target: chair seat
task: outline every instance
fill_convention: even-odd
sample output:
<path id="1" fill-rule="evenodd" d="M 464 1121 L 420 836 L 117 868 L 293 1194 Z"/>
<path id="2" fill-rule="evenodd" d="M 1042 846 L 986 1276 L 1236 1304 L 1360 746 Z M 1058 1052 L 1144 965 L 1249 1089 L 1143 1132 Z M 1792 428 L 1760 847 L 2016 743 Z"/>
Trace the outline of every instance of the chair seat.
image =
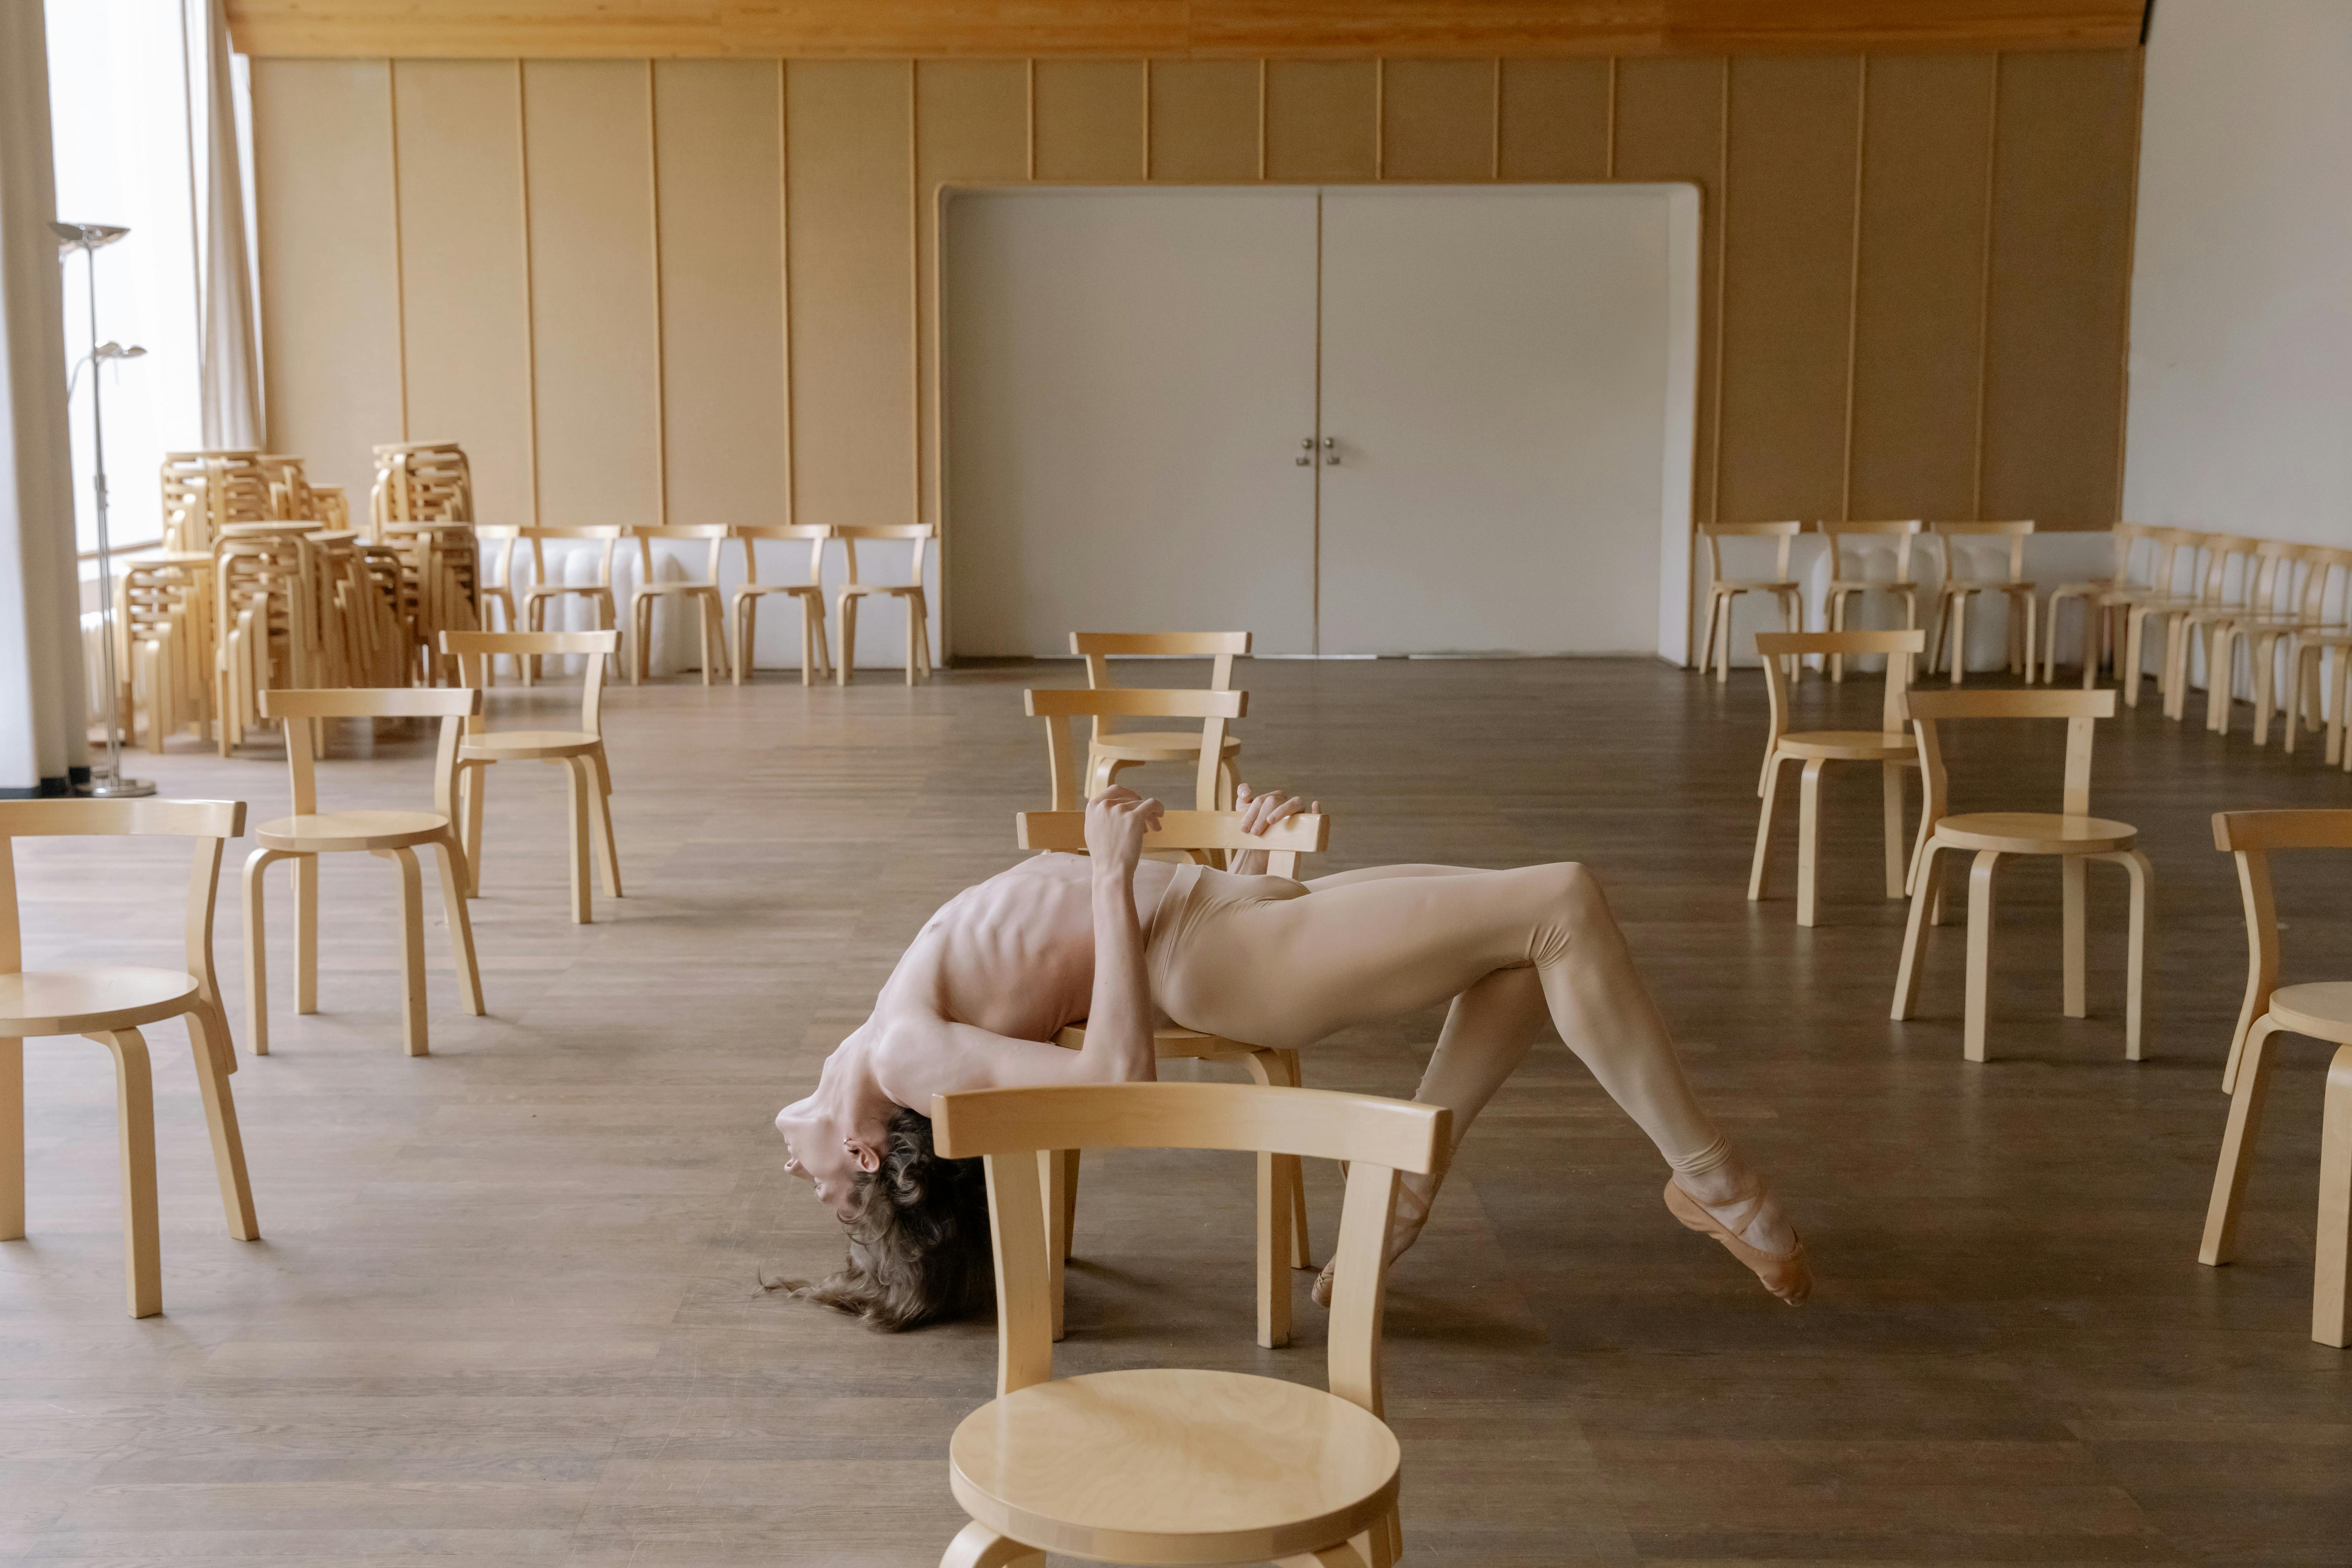
<path id="1" fill-rule="evenodd" d="M 2117 591 L 2117 584 L 2114 579 L 2103 579 L 2061 584 L 2053 588 L 2053 595 L 2063 596 L 2105 595 Z"/>
<path id="2" fill-rule="evenodd" d="M 1717 579 L 1713 584 L 1714 593 L 1720 594 L 1748 591 L 1777 592 L 1783 591 L 1793 592 L 1800 590 L 1801 584 L 1792 581 L 1781 582 L 1753 580 Z"/>
<path id="3" fill-rule="evenodd" d="M 1826 586 L 1826 591 L 1831 593 L 1869 591 L 1911 594 L 1917 592 L 1919 585 L 1914 583 L 1894 580 L 1833 579 Z"/>
<path id="4" fill-rule="evenodd" d="M 262 824 L 254 834 L 262 847 L 297 853 L 328 853 L 408 847 L 432 842 L 448 832 L 448 818 L 438 814 L 410 811 L 352 810 L 288 817 Z"/>
<path id="5" fill-rule="evenodd" d="M 2137 831 L 2131 826 L 2112 820 L 2050 813 L 1979 813 L 1948 816 L 1937 821 L 1933 842 L 1946 847 L 2031 855 L 2079 855 L 2106 853 L 2133 847 Z"/>
<path id="6" fill-rule="evenodd" d="M 1198 731 L 1183 732 L 1120 731 L 1089 742 L 1090 753 L 1097 758 L 1108 757 L 1117 761 L 1152 762 L 1198 758 L 1202 737 Z M 1221 748 L 1221 757 L 1230 757 L 1238 753 L 1240 743 L 1237 738 L 1226 736 Z"/>
<path id="7" fill-rule="evenodd" d="M 1939 587 L 1939 596 L 1949 597 L 1972 593 L 1990 593 L 1997 592 L 2031 594 L 2037 592 L 2037 584 L 2026 581 L 2011 582 L 2007 580 L 1976 581 L 1946 581 Z"/>
<path id="8" fill-rule="evenodd" d="M 460 747 L 459 761 L 485 760 L 488 761 L 524 760 L 576 755 L 593 752 L 602 747 L 599 736 L 583 731 L 510 731 L 484 732 L 466 738 Z"/>
<path id="9" fill-rule="evenodd" d="M 184 1014 L 200 989 L 194 977 L 184 973 L 150 968 L 106 966 L 70 970 L 26 972 L 0 976 L 0 1037 L 71 1035 L 135 1026 Z"/>
<path id="10" fill-rule="evenodd" d="M 775 584 L 752 583 L 738 585 L 733 596 L 738 599 L 750 595 L 781 594 L 814 598 L 822 608 L 824 591 L 821 585 L 806 584 Z"/>
<path id="11" fill-rule="evenodd" d="M 920 596 L 925 592 L 920 584 L 879 584 L 861 583 L 844 584 L 838 589 L 843 597 L 881 595 Z"/>
<path id="12" fill-rule="evenodd" d="M 1024 1543 L 1090 1558 L 1134 1563 L 1213 1564 L 1255 1562 L 1328 1547 L 1372 1527 L 1395 1505 L 1401 1454 L 1397 1440 L 1380 1418 L 1322 1390 L 1250 1374 L 1183 1369 L 1141 1369 L 1097 1373 L 1034 1385 L 982 1405 L 961 1424 L 950 1441 L 950 1482 L 955 1497 L 975 1521 Z"/>
<path id="13" fill-rule="evenodd" d="M 715 596 L 720 593 L 719 585 L 709 582 L 676 580 L 640 584 L 635 590 L 636 595 L 680 594 L 690 595 L 708 594 Z"/>
<path id="14" fill-rule="evenodd" d="M 1916 746 L 1910 735 L 1874 731 L 1791 732 L 1780 736 L 1774 750 L 1782 756 L 1842 760 L 1873 760 L 1916 763 Z"/>
<path id="15" fill-rule="evenodd" d="M 2268 1015 L 2284 1028 L 2303 1036 L 2340 1044 L 2352 1044 L 2352 982 L 2322 982 L 2280 987 L 2272 993 Z"/>
<path id="16" fill-rule="evenodd" d="M 535 584 L 522 590 L 522 596 L 526 600 L 566 595 L 581 595 L 610 597 L 614 591 L 610 585 L 588 584 Z"/>

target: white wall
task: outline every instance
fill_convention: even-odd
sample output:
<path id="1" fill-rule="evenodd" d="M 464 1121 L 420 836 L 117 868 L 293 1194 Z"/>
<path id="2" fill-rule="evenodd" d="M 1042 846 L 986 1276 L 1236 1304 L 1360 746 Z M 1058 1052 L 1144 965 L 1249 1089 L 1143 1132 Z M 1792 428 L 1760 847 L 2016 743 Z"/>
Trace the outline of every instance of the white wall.
<path id="1" fill-rule="evenodd" d="M 2140 522 L 2215 529 L 2306 542 L 2352 544 L 2352 5 L 2334 0 L 2165 0 L 2156 10 L 2147 66 L 2134 272 L 2125 515 Z"/>

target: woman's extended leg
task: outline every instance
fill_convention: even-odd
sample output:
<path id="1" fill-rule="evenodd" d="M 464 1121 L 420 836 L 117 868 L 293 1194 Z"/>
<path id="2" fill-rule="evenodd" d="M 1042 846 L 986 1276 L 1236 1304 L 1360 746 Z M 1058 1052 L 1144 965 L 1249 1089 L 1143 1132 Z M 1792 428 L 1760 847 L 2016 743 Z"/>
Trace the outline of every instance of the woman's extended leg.
<path id="1" fill-rule="evenodd" d="M 1581 866 L 1553 865 L 1498 872 L 1403 867 L 1322 879 L 1304 897 L 1248 899 L 1251 884 L 1204 876 L 1205 904 L 1169 958 L 1161 1005 L 1182 1025 L 1268 1046 L 1301 1047 L 1349 1026 L 1398 1016 L 1456 998 L 1418 1098 L 1455 1109 L 1455 1139 L 1523 1058 L 1540 1025 L 1537 995 L 1564 1040 L 1675 1168 L 1676 1184 L 1748 1247 L 1772 1258 L 1795 1253 L 1798 1237 L 1770 1197 L 1754 1201 L 1761 1185 L 1696 1100 L 1597 882 Z"/>

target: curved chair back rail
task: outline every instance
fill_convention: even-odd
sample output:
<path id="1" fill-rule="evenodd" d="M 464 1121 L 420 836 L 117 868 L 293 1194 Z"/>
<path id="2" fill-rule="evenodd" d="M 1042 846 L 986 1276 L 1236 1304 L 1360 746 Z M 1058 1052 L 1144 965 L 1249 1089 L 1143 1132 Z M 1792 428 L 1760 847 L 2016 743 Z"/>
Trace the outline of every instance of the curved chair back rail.
<path id="1" fill-rule="evenodd" d="M 2006 538 L 2009 542 L 2006 579 L 1985 579 L 1988 583 L 2023 582 L 2025 539 L 2035 531 L 2036 524 L 2030 520 L 1988 521 L 1939 521 L 1929 525 L 1928 531 L 1940 543 L 1944 581 L 1968 581 L 1957 578 L 1958 565 L 1951 542 L 1956 539 Z"/>
<path id="2" fill-rule="evenodd" d="M 1145 836 L 1144 849 L 1199 854 L 1254 850 L 1267 850 L 1271 866 L 1302 853 L 1324 853 L 1328 847 L 1329 819 L 1325 814 L 1300 814 L 1277 822 L 1257 836 L 1244 832 L 1240 812 L 1165 811 L 1160 826 Z M 1085 814 L 1081 809 L 1016 813 L 1019 847 L 1028 851 L 1086 852 Z M 1291 867 L 1271 873 L 1286 877 L 1294 874 Z"/>

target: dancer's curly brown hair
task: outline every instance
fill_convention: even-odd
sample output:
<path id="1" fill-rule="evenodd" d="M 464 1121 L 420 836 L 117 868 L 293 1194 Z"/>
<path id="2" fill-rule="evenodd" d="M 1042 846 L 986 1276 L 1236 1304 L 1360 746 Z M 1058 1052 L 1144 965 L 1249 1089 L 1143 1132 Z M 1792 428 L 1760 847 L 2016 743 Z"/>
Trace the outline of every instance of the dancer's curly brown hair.
<path id="1" fill-rule="evenodd" d="M 944 1158 L 934 1152 L 931 1120 L 912 1110 L 900 1108 L 887 1125 L 886 1146 L 878 1171 L 858 1173 L 853 1186 L 848 1230 L 849 1254 L 845 1268 L 815 1283 L 785 1285 L 791 1294 L 860 1318 L 874 1331 L 896 1332 L 984 1310 L 994 1301 L 993 1263 L 982 1161 Z"/>

